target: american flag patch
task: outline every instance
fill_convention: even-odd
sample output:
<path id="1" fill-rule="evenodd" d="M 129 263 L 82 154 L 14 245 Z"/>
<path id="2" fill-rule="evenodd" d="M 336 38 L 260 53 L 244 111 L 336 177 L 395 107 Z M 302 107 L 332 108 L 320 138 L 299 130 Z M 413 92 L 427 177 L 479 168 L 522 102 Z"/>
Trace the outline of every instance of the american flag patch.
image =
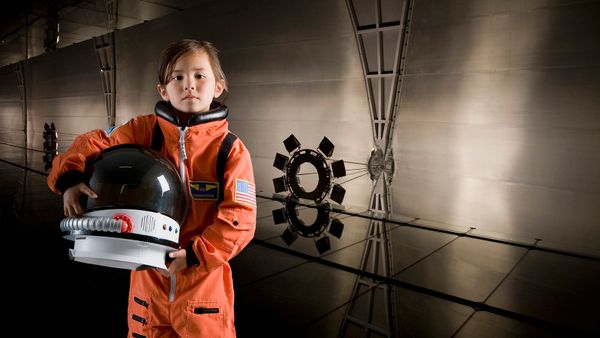
<path id="1" fill-rule="evenodd" d="M 234 202 L 243 203 L 256 207 L 256 196 L 255 185 L 252 183 L 244 180 L 236 179 L 236 188 L 234 198 Z"/>

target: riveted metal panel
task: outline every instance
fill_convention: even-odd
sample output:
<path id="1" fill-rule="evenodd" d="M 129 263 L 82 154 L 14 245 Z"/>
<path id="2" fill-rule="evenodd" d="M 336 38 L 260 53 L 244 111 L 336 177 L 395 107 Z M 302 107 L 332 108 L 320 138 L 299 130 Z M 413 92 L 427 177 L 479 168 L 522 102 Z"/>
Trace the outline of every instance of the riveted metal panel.
<path id="1" fill-rule="evenodd" d="M 393 209 L 396 213 L 459 225 L 476 226 L 475 233 L 512 239 L 539 238 L 555 246 L 592 253 L 600 244 L 596 223 L 600 215 L 600 181 L 597 174 L 600 170 L 600 117 L 599 44 L 593 41 L 600 31 L 600 23 L 596 19 L 600 11 L 600 2 L 554 1 L 520 2 L 476 1 L 417 1 L 414 8 L 404 81 L 393 143 L 398 170 L 393 183 Z"/>
<path id="2" fill-rule="evenodd" d="M 35 149 L 42 149 L 44 124 L 54 122 L 58 135 L 59 151 L 64 151 L 76 136 L 93 129 L 107 128 L 107 115 L 100 75 L 93 44 L 90 40 L 82 43 L 64 48 L 48 54 L 28 60 L 26 66 L 26 80 L 28 100 L 28 147 Z"/>
<path id="3" fill-rule="evenodd" d="M 297 135 L 304 147 L 316 148 L 323 137 L 327 137 L 336 145 L 332 158 L 360 163 L 353 166 L 363 170 L 338 182 L 361 176 L 344 186 L 348 190 L 344 203 L 365 206 L 371 186 L 366 170 L 366 164 L 372 145 L 371 125 L 359 58 L 347 8 L 342 1 L 262 1 L 250 5 L 244 2 L 229 2 L 220 7 L 214 7 L 212 16 L 200 9 L 193 9 L 166 17 L 117 33 L 117 123 L 121 123 L 136 115 L 151 113 L 158 96 L 156 92 L 156 62 L 159 52 L 170 42 L 186 37 L 212 41 L 221 51 L 221 63 L 230 83 L 230 93 L 225 103 L 230 107 L 230 129 L 240 136 L 252 154 L 258 190 L 273 191 L 272 179 L 281 174 L 272 165 L 275 154 L 285 150 L 282 141 L 291 134 Z M 152 41 L 144 40 L 141 36 L 153 36 Z"/>
<path id="4" fill-rule="evenodd" d="M 18 87 L 18 77 L 16 64 L 0 68 L 0 142 L 3 142 L 16 145 L 24 146 L 25 137 L 24 133 L 22 101 L 20 90 Z"/>

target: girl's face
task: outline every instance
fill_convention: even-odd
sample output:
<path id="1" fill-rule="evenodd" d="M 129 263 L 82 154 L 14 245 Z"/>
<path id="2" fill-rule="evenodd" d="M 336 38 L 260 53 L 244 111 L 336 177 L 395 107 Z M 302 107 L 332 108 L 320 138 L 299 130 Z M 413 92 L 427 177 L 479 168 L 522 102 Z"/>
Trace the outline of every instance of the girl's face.
<path id="1" fill-rule="evenodd" d="M 216 81 L 207 53 L 200 51 L 187 53 L 180 57 L 175 64 L 171 75 L 166 85 L 157 85 L 158 91 L 163 100 L 168 101 L 179 111 L 187 113 L 192 113 L 205 112 L 210 109 L 210 105 L 213 99 L 221 95 L 223 88 L 223 83 Z"/>

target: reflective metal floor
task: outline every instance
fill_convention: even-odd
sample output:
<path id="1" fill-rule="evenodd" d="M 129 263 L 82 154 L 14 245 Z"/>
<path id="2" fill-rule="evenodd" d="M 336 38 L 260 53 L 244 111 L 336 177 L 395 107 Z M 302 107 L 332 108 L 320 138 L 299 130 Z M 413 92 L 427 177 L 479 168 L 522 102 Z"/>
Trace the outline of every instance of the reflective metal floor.
<path id="1" fill-rule="evenodd" d="M 439 229 L 416 220 L 390 221 L 374 218 L 362 210 L 330 211 L 330 216 L 344 224 L 340 238 L 328 234 L 329 245 L 320 255 L 315 242 L 328 233 L 311 238 L 299 237 L 286 243 L 281 236 L 288 224 L 275 224 L 272 212 L 284 206 L 277 196 L 259 195 L 258 226 L 254 242 L 232 261 L 236 290 L 236 323 L 239 336 L 359 337 L 565 337 L 600 336 L 600 260 L 536 247 L 536 243 L 509 243 L 471 236 L 468 229 Z M 128 272 L 71 262 L 67 258 L 69 243 L 61 238 L 58 225 L 62 215 L 61 199 L 46 188 L 41 154 L 0 143 L 0 218 L 9 246 L 4 275 L 10 287 L 7 291 L 19 296 L 10 298 L 11 320 L 32 320 L 23 335 L 56 334 L 62 337 L 125 337 Z M 308 205 L 299 205 L 295 209 L 308 225 L 317 215 L 316 209 Z"/>

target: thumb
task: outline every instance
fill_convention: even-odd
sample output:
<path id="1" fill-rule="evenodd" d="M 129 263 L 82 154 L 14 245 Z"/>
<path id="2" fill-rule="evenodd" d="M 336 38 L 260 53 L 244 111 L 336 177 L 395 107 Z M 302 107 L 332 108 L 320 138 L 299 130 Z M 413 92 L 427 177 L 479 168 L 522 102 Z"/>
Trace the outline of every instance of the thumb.
<path id="1" fill-rule="evenodd" d="M 175 251 L 169 253 L 169 257 L 174 258 L 185 258 L 186 256 L 186 251 L 183 249 Z"/>
<path id="2" fill-rule="evenodd" d="M 96 198 L 98 197 L 97 195 L 89 186 L 85 185 L 81 187 L 80 191 L 87 195 L 88 196 L 92 198 Z"/>

